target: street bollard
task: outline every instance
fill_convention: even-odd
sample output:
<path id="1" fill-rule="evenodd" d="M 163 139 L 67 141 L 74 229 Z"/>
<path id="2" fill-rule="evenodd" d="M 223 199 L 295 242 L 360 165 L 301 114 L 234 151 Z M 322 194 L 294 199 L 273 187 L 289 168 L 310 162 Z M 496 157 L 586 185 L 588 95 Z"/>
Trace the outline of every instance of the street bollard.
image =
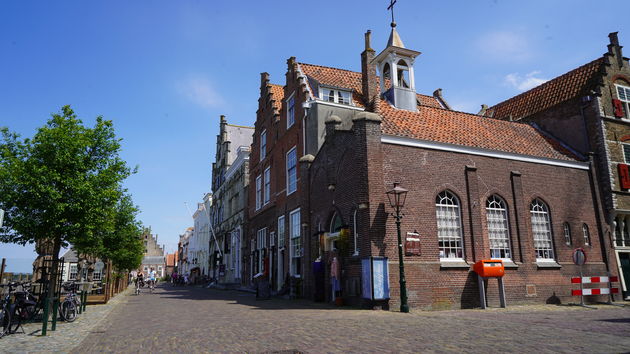
<path id="1" fill-rule="evenodd" d="M 51 331 L 55 331 L 56 329 L 57 320 L 59 303 L 59 299 L 58 298 L 54 298 L 52 304 L 52 320 Z"/>
<path id="2" fill-rule="evenodd" d="M 48 297 L 47 296 L 44 302 L 43 316 L 42 321 L 42 336 L 46 336 L 47 334 L 47 328 L 49 316 L 49 312 L 50 298 Z"/>
<path id="3" fill-rule="evenodd" d="M 81 314 L 82 313 L 82 302 L 83 296 L 83 292 L 82 290 L 79 294 L 79 298 L 81 302 L 81 303 L 80 307 L 79 305 L 77 309 L 77 314 Z"/>

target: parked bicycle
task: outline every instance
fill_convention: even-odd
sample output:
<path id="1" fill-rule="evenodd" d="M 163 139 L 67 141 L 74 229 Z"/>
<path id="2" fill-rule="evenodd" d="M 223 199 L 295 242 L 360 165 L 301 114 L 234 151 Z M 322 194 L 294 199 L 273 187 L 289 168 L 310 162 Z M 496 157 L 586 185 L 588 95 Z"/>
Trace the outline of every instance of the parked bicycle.
<path id="1" fill-rule="evenodd" d="M 15 333 L 22 324 L 33 319 L 39 311 L 39 305 L 36 297 L 30 293 L 31 283 L 29 282 L 24 282 L 22 283 L 14 283 L 9 292 L 13 295 L 14 301 L 11 307 L 11 317 L 10 333 Z"/>
<path id="2" fill-rule="evenodd" d="M 11 315 L 11 300 L 10 302 L 11 293 L 10 284 L 0 284 L 0 288 L 5 292 L 0 300 L 0 338 L 10 333 Z M 3 288 L 7 288 L 6 290 Z"/>
<path id="3" fill-rule="evenodd" d="M 76 318 L 78 314 L 78 310 L 81 306 L 81 301 L 76 292 L 77 287 L 75 283 L 62 283 L 62 288 L 67 291 L 66 297 L 64 299 L 59 305 L 59 314 L 61 319 L 67 322 L 73 322 Z"/>

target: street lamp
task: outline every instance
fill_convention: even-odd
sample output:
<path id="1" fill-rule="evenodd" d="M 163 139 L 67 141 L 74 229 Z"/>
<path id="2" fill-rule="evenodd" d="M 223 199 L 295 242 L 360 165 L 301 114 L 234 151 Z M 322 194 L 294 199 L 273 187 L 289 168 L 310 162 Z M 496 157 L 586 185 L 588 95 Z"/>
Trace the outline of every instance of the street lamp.
<path id="1" fill-rule="evenodd" d="M 409 307 L 407 301 L 406 281 L 405 278 L 404 270 L 403 249 L 401 237 L 401 229 L 400 225 L 402 216 L 400 211 L 404 206 L 408 190 L 405 189 L 399 186 L 400 183 L 394 182 L 394 188 L 386 192 L 389 202 L 391 207 L 395 209 L 395 214 L 392 214 L 396 219 L 398 243 L 399 263 L 399 268 L 400 294 L 401 300 L 400 311 L 407 314 L 409 311 Z"/>

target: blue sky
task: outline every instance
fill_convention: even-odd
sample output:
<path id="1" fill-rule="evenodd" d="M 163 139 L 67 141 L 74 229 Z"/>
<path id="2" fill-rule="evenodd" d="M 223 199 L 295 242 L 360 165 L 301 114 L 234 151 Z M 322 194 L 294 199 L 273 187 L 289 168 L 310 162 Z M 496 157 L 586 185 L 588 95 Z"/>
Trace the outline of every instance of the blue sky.
<path id="1" fill-rule="evenodd" d="M 86 124 L 92 124 L 98 114 L 114 121 L 118 136 L 123 138 L 123 156 L 132 166 L 139 165 L 139 172 L 125 182 L 142 212 L 139 218 L 156 233 L 169 252 L 175 249 L 179 234 L 193 222 L 185 202 L 192 210 L 209 188 L 220 114 L 226 114 L 229 124 L 254 125 L 261 72 L 269 72 L 273 83 L 283 84 L 287 57 L 296 56 L 298 61 L 359 71 L 364 31 L 372 29 L 374 49 L 382 50 L 389 36 L 388 0 L 300 1 L 78 1 L 32 1 L 0 0 L 0 124 L 28 137 L 63 105 L 70 104 Z M 396 11 L 397 28 L 406 46 L 424 53 L 415 61 L 416 85 L 418 92 L 428 94 L 441 87 L 446 100 L 456 109 L 476 113 L 482 103 L 494 104 L 598 57 L 606 51 L 608 32 L 619 31 L 620 42 L 630 47 L 630 23 L 622 14 L 630 14 L 630 1 L 535 0 L 523 1 L 482 0 L 440 1 L 397 0 Z M 33 256 L 32 248 L 0 244 L 0 256 L 9 258 L 8 271 L 29 271 Z"/>

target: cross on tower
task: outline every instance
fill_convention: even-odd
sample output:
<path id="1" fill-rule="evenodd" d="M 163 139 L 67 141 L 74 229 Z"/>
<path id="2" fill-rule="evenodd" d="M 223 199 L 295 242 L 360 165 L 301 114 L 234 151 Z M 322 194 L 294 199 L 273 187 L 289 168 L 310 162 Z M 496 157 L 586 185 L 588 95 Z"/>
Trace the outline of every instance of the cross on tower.
<path id="1" fill-rule="evenodd" d="M 391 12 L 392 18 L 391 27 L 396 27 L 396 24 L 394 20 L 394 5 L 396 4 L 397 0 L 390 0 L 390 4 L 387 9 L 392 11 Z"/>

